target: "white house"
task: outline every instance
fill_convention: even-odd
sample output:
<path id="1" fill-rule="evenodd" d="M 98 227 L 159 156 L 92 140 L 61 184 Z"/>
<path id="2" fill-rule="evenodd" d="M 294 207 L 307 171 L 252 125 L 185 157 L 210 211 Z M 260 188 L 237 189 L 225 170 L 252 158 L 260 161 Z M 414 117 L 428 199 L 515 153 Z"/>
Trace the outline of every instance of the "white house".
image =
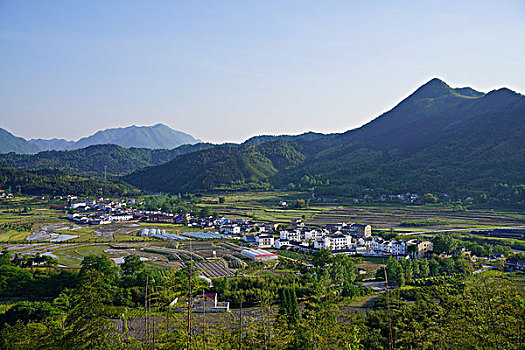
<path id="1" fill-rule="evenodd" d="M 276 249 L 281 249 L 287 247 L 291 245 L 289 240 L 284 239 L 278 239 L 274 241 L 274 245 Z"/>
<path id="2" fill-rule="evenodd" d="M 240 234 L 241 232 L 241 227 L 236 225 L 224 225 L 220 227 L 220 231 L 224 234 Z"/>
<path id="3" fill-rule="evenodd" d="M 133 215 L 131 214 L 123 213 L 121 214 L 115 214 L 110 216 L 111 221 L 114 222 L 128 221 L 133 219 Z"/>
<path id="4" fill-rule="evenodd" d="M 76 209 L 80 207 L 86 207 L 88 203 L 79 201 L 75 203 L 73 203 L 70 205 L 71 209 Z"/>
<path id="5" fill-rule="evenodd" d="M 406 255 L 406 243 L 402 240 L 398 240 L 400 241 L 392 241 L 392 255 Z"/>
<path id="6" fill-rule="evenodd" d="M 296 241 L 300 242 L 301 241 L 300 232 L 299 230 L 295 230 L 293 231 L 280 231 L 280 239 L 283 240 Z"/>
<path id="7" fill-rule="evenodd" d="M 257 245 L 261 248 L 266 248 L 273 247 L 274 245 L 274 237 L 271 235 L 256 235 L 255 238 Z"/>
<path id="8" fill-rule="evenodd" d="M 352 243 L 351 235 L 337 234 L 332 235 L 328 235 L 318 239 L 314 239 L 314 247 L 320 249 L 325 248 L 323 249 L 335 250 L 348 249 L 353 247 L 357 245 Z"/>

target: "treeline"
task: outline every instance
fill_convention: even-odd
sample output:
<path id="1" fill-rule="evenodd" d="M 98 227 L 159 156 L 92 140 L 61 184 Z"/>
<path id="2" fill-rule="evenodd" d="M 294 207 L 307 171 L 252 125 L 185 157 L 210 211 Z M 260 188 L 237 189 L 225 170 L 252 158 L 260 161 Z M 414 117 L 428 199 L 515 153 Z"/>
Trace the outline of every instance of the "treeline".
<path id="1" fill-rule="evenodd" d="M 444 276 L 458 274 L 463 276 L 467 276 L 471 274 L 473 270 L 472 264 L 463 257 L 458 256 L 453 258 L 433 258 L 429 260 L 425 259 L 418 260 L 404 259 L 398 260 L 392 257 L 388 259 L 386 267 L 387 275 L 389 282 L 394 282 L 397 286 L 402 287 L 406 284 L 414 284 L 419 278 L 424 279 L 429 277 Z M 376 274 L 376 278 L 380 279 L 384 279 L 384 271 L 379 268 Z"/>
<path id="2" fill-rule="evenodd" d="M 5 190 L 10 189 L 16 194 L 37 195 L 62 195 L 73 194 L 85 196 L 129 196 L 138 195 L 140 191 L 125 183 L 118 183 L 109 181 L 105 182 L 99 179 L 87 178 L 52 169 L 43 169 L 31 171 L 20 170 L 8 167 L 0 164 L 0 188 Z"/>
<path id="3" fill-rule="evenodd" d="M 439 253 L 448 253 L 446 254 L 454 253 L 458 250 L 463 248 L 468 251 L 469 251 L 474 255 L 480 257 L 489 257 L 496 253 L 509 254 L 511 251 L 511 247 L 507 245 L 497 244 L 502 242 L 495 240 L 483 240 L 483 238 L 468 234 L 467 239 L 457 239 L 465 236 L 457 234 L 448 234 L 443 234 L 437 235 L 432 238 L 434 252 Z"/>
<path id="4" fill-rule="evenodd" d="M 178 156 L 191 152 L 211 147 L 212 145 L 205 143 L 201 143 L 193 145 L 183 145 L 171 150 L 163 149 L 127 148 L 116 145 L 104 144 L 106 145 L 94 145 L 79 149 L 66 151 L 46 151 L 35 154 L 18 154 L 12 153 L 4 154 L 0 154 L 0 163 L 16 168 L 28 170 L 33 169 L 56 169 L 83 176 L 94 176 L 103 177 L 106 172 L 109 175 L 124 175 L 140 168 L 160 164 L 171 160 Z"/>

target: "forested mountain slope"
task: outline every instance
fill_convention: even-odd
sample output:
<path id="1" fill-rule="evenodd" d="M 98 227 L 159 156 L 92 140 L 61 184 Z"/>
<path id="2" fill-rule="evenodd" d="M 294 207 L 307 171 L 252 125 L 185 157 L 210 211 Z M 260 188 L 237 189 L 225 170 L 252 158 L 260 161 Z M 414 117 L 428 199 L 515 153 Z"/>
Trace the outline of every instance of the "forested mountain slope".
<path id="1" fill-rule="evenodd" d="M 345 133 L 328 137 L 316 137 L 312 140 L 304 139 L 283 140 L 235 146 L 219 146 L 177 158 L 166 164 L 141 170 L 127 176 L 126 181 L 145 189 L 171 192 L 200 191 L 245 183 L 248 187 L 267 183 L 279 187 L 292 183 L 299 184 L 304 176 L 319 180 L 312 183 L 319 195 L 354 196 L 368 188 L 387 193 L 412 191 L 423 192 L 479 193 L 491 190 L 498 182 L 514 185 L 524 183 L 523 174 L 525 167 L 525 96 L 504 88 L 485 94 L 469 88 L 453 89 L 439 79 L 433 79 L 421 87 L 395 107 L 362 127 Z M 286 159 L 285 165 L 275 163 L 278 159 Z M 278 157 L 271 160 L 271 154 Z"/>
<path id="2" fill-rule="evenodd" d="M 16 194 L 19 193 L 33 195 L 66 195 L 70 194 L 90 196 L 120 196 L 135 195 L 140 193 L 131 186 L 125 183 L 117 183 L 110 181 L 105 182 L 100 179 L 87 178 L 56 170 L 46 169 L 31 171 L 20 170 L 12 168 L 0 163 L 0 189 Z"/>
<path id="3" fill-rule="evenodd" d="M 131 148 L 125 148 L 115 145 L 93 145 L 82 149 L 67 151 L 46 151 L 30 155 L 24 154 L 24 155 L 12 153 L 6 154 L 0 154 L 0 162 L 12 167 L 23 169 L 34 169 L 53 168 L 81 175 L 98 176 L 104 175 L 105 170 L 108 175 L 124 175 L 143 167 L 160 164 L 171 160 L 178 156 L 191 152 L 212 147 L 212 145 L 207 143 L 200 143 L 192 145 L 183 145 L 171 150 L 161 149 Z"/>

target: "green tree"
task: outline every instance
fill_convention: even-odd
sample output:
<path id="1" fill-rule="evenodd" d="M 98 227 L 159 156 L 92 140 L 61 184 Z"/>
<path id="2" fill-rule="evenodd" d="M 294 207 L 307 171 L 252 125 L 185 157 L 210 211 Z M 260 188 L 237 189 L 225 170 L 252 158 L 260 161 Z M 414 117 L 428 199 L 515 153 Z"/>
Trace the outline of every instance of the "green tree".
<path id="1" fill-rule="evenodd" d="M 428 260 L 424 259 L 420 260 L 419 261 L 420 273 L 422 278 L 427 278 L 429 275 L 430 271 L 429 264 Z"/>
<path id="2" fill-rule="evenodd" d="M 80 271 L 81 275 L 86 273 L 91 270 L 99 271 L 104 277 L 110 281 L 114 281 L 117 276 L 117 271 L 118 269 L 109 258 L 108 256 L 104 255 L 87 255 L 83 260 L 81 264 L 81 269 Z"/>
<path id="3" fill-rule="evenodd" d="M 202 207 L 199 213 L 199 217 L 202 218 L 208 217 L 211 216 L 211 211 L 209 207 L 205 206 L 206 207 Z"/>
<path id="4" fill-rule="evenodd" d="M 433 204 L 438 202 L 438 198 L 434 195 L 430 193 L 427 193 L 423 195 L 423 199 L 425 203 L 431 203 Z"/>
<path id="5" fill-rule="evenodd" d="M 142 272 L 145 268 L 145 263 L 141 260 L 139 256 L 134 254 L 131 254 L 124 257 L 124 262 L 120 267 L 124 275 L 124 276 L 128 276 L 135 275 Z"/>
<path id="6" fill-rule="evenodd" d="M 323 267 L 327 264 L 329 264 L 332 260 L 332 253 L 330 250 L 326 249 L 319 249 L 319 250 L 313 253 L 313 265 L 317 267 Z"/>
<path id="7" fill-rule="evenodd" d="M 65 331 L 64 344 L 67 349 L 110 349 L 115 348 L 118 343 L 117 333 L 115 327 L 108 319 L 108 310 L 105 303 L 109 302 L 110 298 L 109 294 L 103 286 L 104 276 L 98 271 L 94 269 L 90 269 L 83 274 L 80 281 L 79 287 L 71 296 L 71 304 L 67 316 L 64 321 Z"/>
<path id="8" fill-rule="evenodd" d="M 450 236 L 451 235 L 443 234 L 439 234 L 441 235 L 436 235 L 432 240 L 433 246 L 433 250 L 437 253 L 450 253 L 454 251 L 458 248 L 458 241 Z"/>
<path id="9" fill-rule="evenodd" d="M 393 281 L 400 287 L 404 286 L 405 282 L 405 274 L 402 266 L 396 258 L 390 257 L 387 262 L 387 275 L 389 279 L 389 281 Z"/>
<path id="10" fill-rule="evenodd" d="M 299 311 L 297 298 L 296 293 L 295 286 L 292 286 L 289 290 L 289 303 L 290 307 L 289 314 L 289 323 L 293 325 L 297 324 L 300 318 L 300 314 Z"/>

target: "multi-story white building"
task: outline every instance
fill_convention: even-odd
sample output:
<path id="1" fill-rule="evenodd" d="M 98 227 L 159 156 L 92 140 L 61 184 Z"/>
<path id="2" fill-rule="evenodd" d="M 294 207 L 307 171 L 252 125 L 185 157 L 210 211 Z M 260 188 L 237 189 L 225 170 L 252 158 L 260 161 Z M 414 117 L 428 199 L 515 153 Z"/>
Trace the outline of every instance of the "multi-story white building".
<path id="1" fill-rule="evenodd" d="M 280 239 L 283 240 L 296 241 L 300 242 L 301 240 L 301 234 L 300 230 L 286 231 L 288 230 L 284 231 L 280 231 Z"/>
<path id="2" fill-rule="evenodd" d="M 266 248 L 273 247 L 274 245 L 274 237 L 271 235 L 256 235 L 255 238 L 257 245 L 261 248 Z"/>
<path id="3" fill-rule="evenodd" d="M 118 214 L 114 214 L 110 216 L 109 217 L 112 222 L 128 221 L 133 219 L 133 215 L 131 214 L 125 213 L 122 213 Z"/>
<path id="4" fill-rule="evenodd" d="M 398 240 L 400 241 L 392 241 L 392 255 L 396 255 L 394 256 L 401 255 L 406 255 L 406 243 L 402 240 Z"/>
<path id="5" fill-rule="evenodd" d="M 236 225 L 224 225 L 220 227 L 220 231 L 225 234 L 240 234 L 241 232 L 241 227 Z"/>
<path id="6" fill-rule="evenodd" d="M 352 243 L 351 235 L 335 234 L 333 235 L 328 235 L 314 240 L 314 248 L 321 249 L 338 250 L 345 249 L 349 249 L 356 245 Z"/>

